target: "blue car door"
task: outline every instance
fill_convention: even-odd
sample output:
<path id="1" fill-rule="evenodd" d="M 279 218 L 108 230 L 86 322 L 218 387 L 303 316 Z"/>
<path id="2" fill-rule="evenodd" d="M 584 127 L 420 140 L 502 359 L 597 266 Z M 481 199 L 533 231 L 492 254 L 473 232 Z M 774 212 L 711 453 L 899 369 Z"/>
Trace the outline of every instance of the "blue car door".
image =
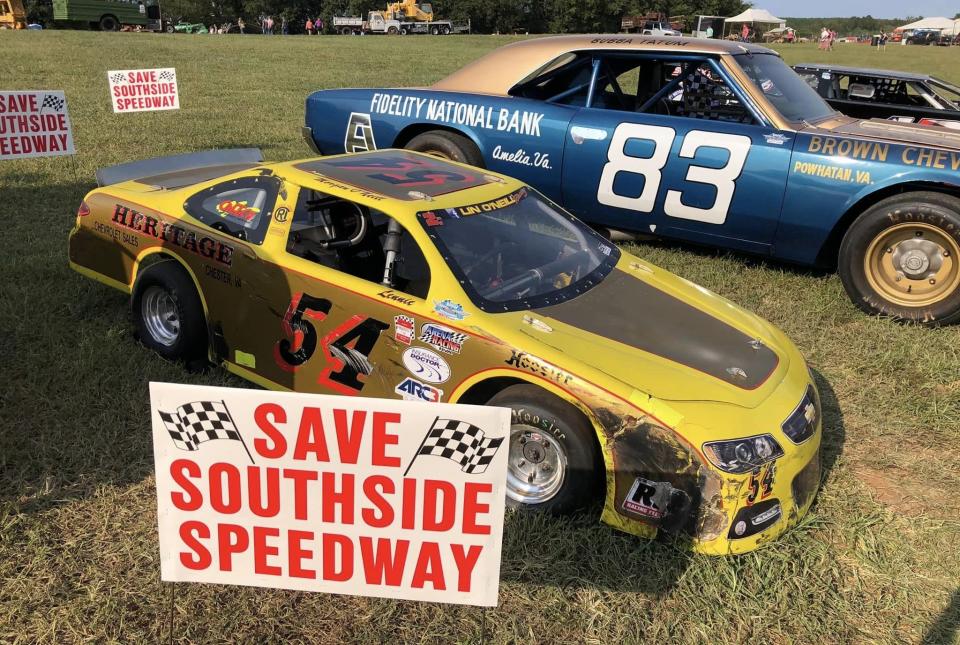
<path id="1" fill-rule="evenodd" d="M 794 136 L 768 126 L 752 107 L 748 97 L 732 84 L 718 61 L 706 57 L 638 54 L 609 54 L 595 56 L 594 84 L 586 105 L 569 122 L 563 162 L 563 194 L 565 206 L 586 221 L 612 227 L 761 253 L 770 253 L 781 209 Z"/>

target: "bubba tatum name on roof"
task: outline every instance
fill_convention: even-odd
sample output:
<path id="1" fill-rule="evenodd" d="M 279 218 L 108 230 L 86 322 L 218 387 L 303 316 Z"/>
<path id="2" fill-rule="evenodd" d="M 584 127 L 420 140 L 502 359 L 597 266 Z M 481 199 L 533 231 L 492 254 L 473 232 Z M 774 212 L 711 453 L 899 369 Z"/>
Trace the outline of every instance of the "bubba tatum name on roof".
<path id="1" fill-rule="evenodd" d="M 394 94 L 374 93 L 371 99 L 370 108 L 372 113 L 409 118 L 424 118 L 430 121 L 454 125 L 464 125 L 502 132 L 540 137 L 540 123 L 544 117 L 543 113 L 524 110 L 516 110 L 486 106 L 449 100 L 432 99 Z"/>

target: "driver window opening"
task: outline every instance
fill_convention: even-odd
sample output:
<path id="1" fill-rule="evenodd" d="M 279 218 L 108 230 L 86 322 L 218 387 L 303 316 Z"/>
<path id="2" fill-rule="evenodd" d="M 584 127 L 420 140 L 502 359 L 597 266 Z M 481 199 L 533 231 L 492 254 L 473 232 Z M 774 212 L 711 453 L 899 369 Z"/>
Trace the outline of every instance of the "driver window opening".
<path id="1" fill-rule="evenodd" d="M 307 188 L 301 188 L 295 209 L 286 248 L 288 253 L 326 267 L 421 298 L 426 298 L 430 282 L 429 267 L 414 237 L 394 219 L 381 212 L 356 203 Z"/>

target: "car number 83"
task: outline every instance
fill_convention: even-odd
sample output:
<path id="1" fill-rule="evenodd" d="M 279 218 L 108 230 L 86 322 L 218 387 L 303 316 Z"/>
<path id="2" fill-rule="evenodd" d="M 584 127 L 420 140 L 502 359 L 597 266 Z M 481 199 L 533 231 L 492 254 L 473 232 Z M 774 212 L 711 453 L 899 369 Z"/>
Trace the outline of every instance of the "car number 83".
<path id="1" fill-rule="evenodd" d="M 622 122 L 615 130 L 607 152 L 607 162 L 602 169 L 597 198 L 601 204 L 646 213 L 653 211 L 662 177 L 662 171 L 667 162 L 676 134 L 674 128 Z M 681 191 L 671 189 L 666 192 L 663 209 L 667 216 L 716 224 L 724 224 L 735 192 L 735 182 L 742 172 L 751 146 L 751 139 L 747 136 L 697 130 L 691 130 L 685 136 L 679 152 L 680 157 L 693 159 L 700 147 L 724 149 L 730 154 L 725 165 L 718 168 L 694 165 L 689 165 L 685 180 L 715 186 L 716 194 L 713 205 L 707 209 L 683 204 Z M 642 192 L 635 198 L 614 193 L 614 180 L 620 172 L 642 175 L 644 179 Z M 645 140 L 654 143 L 653 154 L 645 159 L 625 154 L 626 144 L 632 139 Z"/>

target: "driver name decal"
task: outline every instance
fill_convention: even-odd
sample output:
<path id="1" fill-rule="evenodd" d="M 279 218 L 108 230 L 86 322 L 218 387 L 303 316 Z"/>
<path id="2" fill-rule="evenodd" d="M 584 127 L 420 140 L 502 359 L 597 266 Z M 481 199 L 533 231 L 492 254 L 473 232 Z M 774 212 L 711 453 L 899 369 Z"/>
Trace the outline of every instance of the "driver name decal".
<path id="1" fill-rule="evenodd" d="M 412 96 L 375 92 L 370 100 L 370 113 L 420 119 L 452 125 L 462 125 L 515 134 L 541 137 L 540 125 L 545 115 L 541 112 L 493 107 L 451 100 L 429 99 Z"/>

